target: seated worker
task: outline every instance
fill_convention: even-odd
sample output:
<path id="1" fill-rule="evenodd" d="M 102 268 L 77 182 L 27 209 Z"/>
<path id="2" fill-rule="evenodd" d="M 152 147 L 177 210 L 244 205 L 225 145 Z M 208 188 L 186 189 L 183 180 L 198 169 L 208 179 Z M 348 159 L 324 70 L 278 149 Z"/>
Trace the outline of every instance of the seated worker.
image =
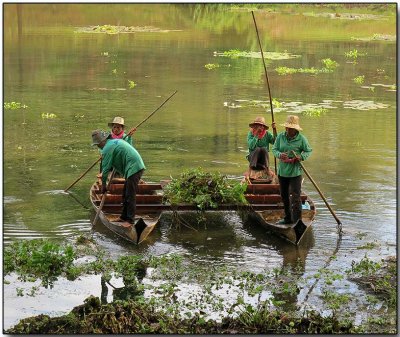
<path id="1" fill-rule="evenodd" d="M 134 223 L 136 208 L 136 196 L 139 182 L 143 173 L 146 168 L 142 159 L 137 150 L 126 142 L 120 139 L 112 139 L 110 133 L 102 130 L 96 130 L 92 132 L 92 146 L 95 145 L 101 149 L 102 157 L 102 170 L 101 174 L 102 186 L 101 190 L 103 194 L 107 192 L 107 180 L 108 174 L 113 168 L 118 173 L 122 174 L 125 179 L 123 191 L 123 209 L 119 221 L 125 221 L 130 223 Z"/>
<path id="2" fill-rule="evenodd" d="M 268 131 L 269 127 L 265 123 L 265 119 L 262 117 L 257 117 L 253 122 L 249 124 L 250 128 L 251 128 L 247 135 L 247 141 L 249 154 L 245 157 L 248 159 L 249 163 L 250 170 L 259 171 L 265 171 L 269 175 L 273 175 L 269 168 L 269 144 L 274 144 L 275 138 L 272 133 Z M 275 123 L 272 123 L 273 130 L 277 130 L 276 129 Z"/>

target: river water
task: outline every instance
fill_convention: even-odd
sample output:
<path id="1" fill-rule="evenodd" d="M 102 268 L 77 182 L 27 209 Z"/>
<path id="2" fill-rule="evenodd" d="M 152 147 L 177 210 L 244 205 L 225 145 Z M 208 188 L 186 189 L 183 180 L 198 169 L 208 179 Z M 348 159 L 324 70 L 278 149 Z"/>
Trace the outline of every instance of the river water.
<path id="1" fill-rule="evenodd" d="M 213 264 L 257 272 L 294 263 L 300 258 L 304 265 L 303 275 L 312 275 L 322 267 L 338 246 L 337 223 L 306 176 L 303 187 L 316 203 L 317 214 L 312 231 L 300 247 L 291 246 L 258 228 L 246 227 L 234 212 L 225 214 L 223 222 L 200 233 L 172 232 L 168 224 L 163 222 L 142 246 L 131 246 L 103 228 L 91 228 L 88 194 L 97 168 L 91 171 L 71 189 L 72 196 L 62 192 L 98 158 L 98 150 L 91 147 L 91 131 L 98 128 L 108 129 L 107 123 L 115 116 L 123 116 L 129 128 L 140 123 L 177 89 L 177 94 L 134 134 L 134 144 L 143 157 L 147 169 L 143 178 L 150 182 L 177 176 L 185 169 L 199 167 L 240 179 L 246 169 L 246 137 L 249 122 L 261 115 L 271 122 L 267 87 L 262 62 L 258 54 L 258 43 L 250 11 L 227 5 L 141 4 L 35 4 L 27 5 L 5 4 L 4 9 L 4 47 L 3 54 L 4 102 L 18 102 L 25 108 L 3 109 L 3 243 L 36 238 L 72 240 L 83 233 L 91 233 L 99 244 L 114 255 L 142 253 L 146 255 L 181 254 L 193 264 L 202 265 Z M 336 15 L 309 5 L 290 11 L 274 6 L 272 10 L 255 12 L 265 56 L 273 52 L 279 57 L 266 59 L 272 97 L 279 102 L 274 108 L 274 116 L 280 132 L 288 114 L 299 114 L 301 126 L 313 149 L 312 156 L 304 163 L 343 225 L 343 237 L 335 259 L 329 266 L 334 270 L 345 269 L 366 255 L 375 261 L 396 254 L 396 40 L 395 6 L 389 13 L 376 11 L 373 16 L 364 16 L 362 7 L 357 15 Z M 41 299 L 17 298 L 14 287 L 5 287 L 6 327 L 23 317 L 48 311 L 37 306 Z M 313 74 L 301 72 L 281 76 L 275 69 L 282 67 L 298 69 L 323 69 L 323 58 L 335 61 L 339 64 L 332 72 Z M 114 34 L 87 32 L 88 26 L 107 25 L 141 27 L 134 32 Z M 62 304 L 48 295 L 41 300 L 52 304 L 54 312 L 67 312 L 89 294 L 100 291 L 87 286 L 87 291 L 73 303 Z M 220 56 L 229 49 L 244 52 L 238 57 Z M 296 300 L 301 302 L 308 292 L 305 287 Z M 349 52 L 357 53 L 358 57 L 349 58 Z M 372 249 L 362 249 L 368 243 Z M 353 285 L 353 291 L 363 292 Z"/>

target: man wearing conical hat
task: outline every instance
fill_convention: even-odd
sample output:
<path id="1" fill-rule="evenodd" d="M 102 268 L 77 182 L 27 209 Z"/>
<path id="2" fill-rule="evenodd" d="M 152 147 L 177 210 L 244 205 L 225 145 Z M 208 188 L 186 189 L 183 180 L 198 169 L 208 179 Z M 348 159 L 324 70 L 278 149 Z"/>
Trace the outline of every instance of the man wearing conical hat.
<path id="1" fill-rule="evenodd" d="M 247 135 L 248 153 L 247 158 L 250 164 L 250 169 L 258 171 L 264 170 L 269 173 L 269 144 L 273 144 L 275 139 L 272 133 L 268 130 L 269 128 L 265 121 L 264 117 L 256 117 L 254 121 L 249 124 L 250 130 Z M 275 123 L 272 123 L 272 126 L 275 130 Z"/>
<path id="2" fill-rule="evenodd" d="M 294 115 L 288 115 L 286 122 L 281 125 L 285 127 L 285 131 L 278 134 L 272 149 L 274 156 L 280 160 L 278 166 L 277 170 L 280 187 L 280 193 L 283 201 L 285 214 L 284 218 L 277 222 L 280 224 L 287 224 L 294 223 L 301 218 L 302 212 L 301 193 L 302 169 L 299 162 L 307 159 L 311 155 L 312 150 L 306 137 L 300 132 L 302 129 L 299 124 L 299 117 Z"/>
<path id="3" fill-rule="evenodd" d="M 116 139 L 122 139 L 126 141 L 131 145 L 133 145 L 132 135 L 136 130 L 136 128 L 131 129 L 127 135 L 124 130 L 125 128 L 124 118 L 122 117 L 116 116 L 108 125 L 111 129 L 111 138 Z"/>

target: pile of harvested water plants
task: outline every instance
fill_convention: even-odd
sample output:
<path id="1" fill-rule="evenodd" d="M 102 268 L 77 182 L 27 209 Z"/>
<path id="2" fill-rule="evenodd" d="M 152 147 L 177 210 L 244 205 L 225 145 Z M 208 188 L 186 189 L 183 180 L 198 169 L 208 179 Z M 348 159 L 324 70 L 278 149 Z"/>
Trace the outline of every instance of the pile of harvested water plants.
<path id="1" fill-rule="evenodd" d="M 172 205 L 187 203 L 196 205 L 199 210 L 215 209 L 222 204 L 245 205 L 247 201 L 244 195 L 247 186 L 237 181 L 230 180 L 224 175 L 218 172 L 213 173 L 207 172 L 199 168 L 185 170 L 179 178 L 173 179 L 166 187 L 164 191 L 164 200 Z"/>

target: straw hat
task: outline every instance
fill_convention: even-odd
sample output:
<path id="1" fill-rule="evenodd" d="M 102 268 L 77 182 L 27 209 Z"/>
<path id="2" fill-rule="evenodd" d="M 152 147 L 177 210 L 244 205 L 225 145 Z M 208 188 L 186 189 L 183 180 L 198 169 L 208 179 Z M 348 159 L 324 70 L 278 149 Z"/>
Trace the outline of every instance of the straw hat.
<path id="1" fill-rule="evenodd" d="M 266 125 L 264 117 L 256 117 L 254 121 L 248 125 L 251 127 L 252 127 L 256 124 L 264 126 L 268 129 L 269 128 L 268 125 Z"/>
<path id="2" fill-rule="evenodd" d="M 286 127 L 296 129 L 296 130 L 301 131 L 302 129 L 299 124 L 299 118 L 298 116 L 290 115 L 287 118 L 286 122 L 283 124 L 280 125 Z"/>
<path id="3" fill-rule="evenodd" d="M 108 138 L 110 134 L 110 132 L 101 130 L 96 130 L 92 132 L 92 146 L 100 144 L 100 143 Z"/>
<path id="4" fill-rule="evenodd" d="M 108 123 L 108 126 L 111 127 L 114 125 L 112 124 L 119 124 L 124 126 L 125 125 L 124 122 L 124 118 L 120 117 L 115 117 L 112 122 Z"/>

